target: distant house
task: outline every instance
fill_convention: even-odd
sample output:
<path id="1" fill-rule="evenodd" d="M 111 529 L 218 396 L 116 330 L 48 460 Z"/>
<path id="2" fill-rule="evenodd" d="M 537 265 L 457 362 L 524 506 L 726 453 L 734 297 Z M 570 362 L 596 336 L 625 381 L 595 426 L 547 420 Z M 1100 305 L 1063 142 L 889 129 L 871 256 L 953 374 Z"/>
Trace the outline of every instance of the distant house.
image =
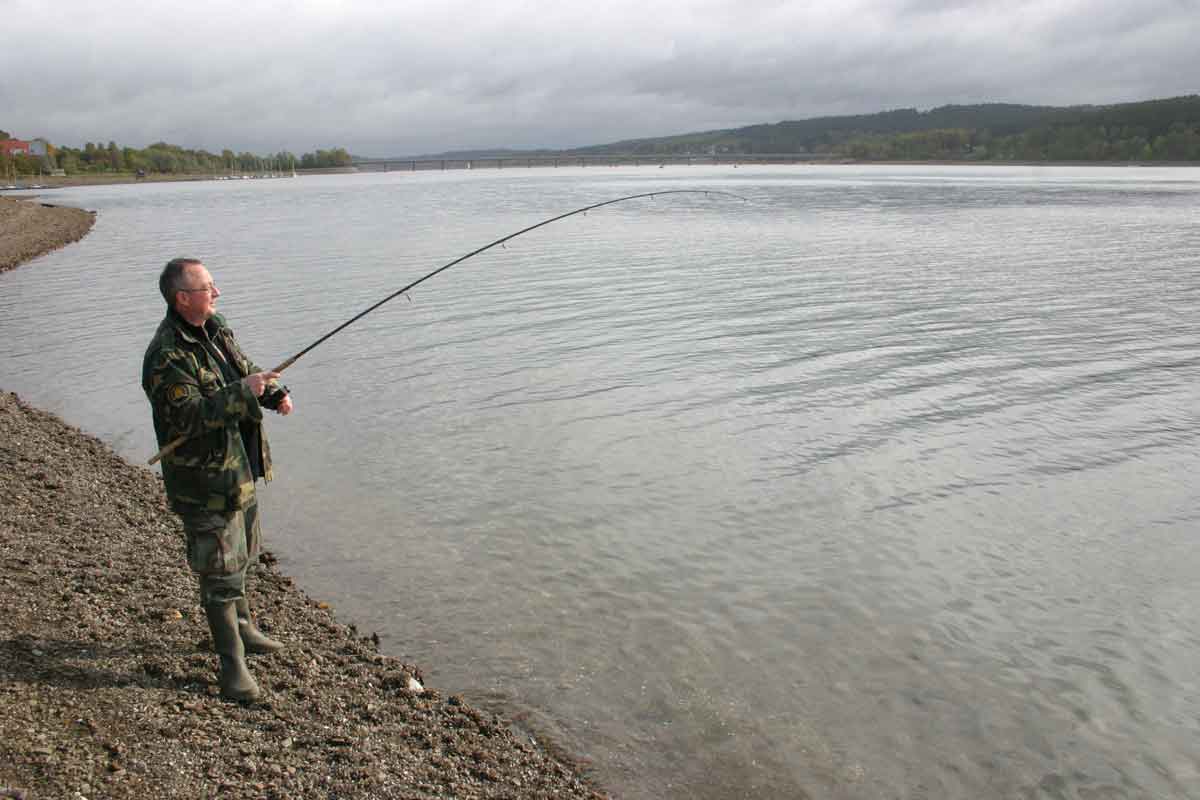
<path id="1" fill-rule="evenodd" d="M 33 144 L 32 142 L 15 139 L 7 139 L 5 140 L 0 140 L 0 151 L 9 156 L 20 154 L 25 155 L 33 155 Z"/>

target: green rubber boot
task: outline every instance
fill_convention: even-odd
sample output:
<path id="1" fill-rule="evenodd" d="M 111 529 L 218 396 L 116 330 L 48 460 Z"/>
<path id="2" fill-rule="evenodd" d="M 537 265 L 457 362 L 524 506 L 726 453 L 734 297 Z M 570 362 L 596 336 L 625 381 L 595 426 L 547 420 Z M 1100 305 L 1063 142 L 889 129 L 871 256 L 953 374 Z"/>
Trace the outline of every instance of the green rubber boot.
<path id="1" fill-rule="evenodd" d="M 204 606 L 212 637 L 214 649 L 220 659 L 220 685 L 221 695 L 228 699 L 240 701 L 251 701 L 260 697 L 260 689 L 248 670 L 245 661 L 245 651 L 239 632 L 237 612 L 233 601 Z"/>
<path id="2" fill-rule="evenodd" d="M 247 653 L 262 654 L 268 654 L 276 652 L 284 648 L 283 644 L 266 636 L 256 626 L 251 616 L 247 599 L 244 597 L 234 600 L 238 618 L 238 626 L 241 640 Z"/>

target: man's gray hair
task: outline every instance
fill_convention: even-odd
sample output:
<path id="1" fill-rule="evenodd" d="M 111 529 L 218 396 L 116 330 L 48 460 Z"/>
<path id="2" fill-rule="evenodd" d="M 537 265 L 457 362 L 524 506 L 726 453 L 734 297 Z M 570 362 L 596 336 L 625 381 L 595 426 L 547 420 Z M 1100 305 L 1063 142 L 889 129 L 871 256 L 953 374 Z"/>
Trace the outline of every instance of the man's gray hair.
<path id="1" fill-rule="evenodd" d="M 173 259 L 166 264 L 160 276 L 159 283 L 160 292 L 169 307 L 174 308 L 175 294 L 185 288 L 183 275 L 186 268 L 191 265 L 202 265 L 199 259 L 182 257 Z"/>

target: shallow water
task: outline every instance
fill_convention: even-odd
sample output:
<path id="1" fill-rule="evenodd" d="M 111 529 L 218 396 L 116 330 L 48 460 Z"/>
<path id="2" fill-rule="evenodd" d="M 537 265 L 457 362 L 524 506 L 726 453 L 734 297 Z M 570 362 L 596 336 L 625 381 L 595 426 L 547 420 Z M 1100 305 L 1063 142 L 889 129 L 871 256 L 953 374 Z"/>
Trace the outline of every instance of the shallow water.
<path id="1" fill-rule="evenodd" d="M 1180 169 L 855 167 L 593 168 L 370 175 L 60 190 L 53 201 L 101 211 L 85 241 L 0 277 L 0 385 L 108 440 L 132 460 L 154 452 L 148 409 L 137 384 L 141 353 L 162 311 L 154 285 L 162 262 L 181 253 L 203 257 L 224 293 L 220 303 L 250 354 L 269 367 L 400 285 L 491 240 L 574 207 L 652 189 L 707 188 L 739 192 L 750 202 L 685 194 L 623 203 L 547 226 L 449 270 L 330 341 L 287 372 L 298 413 L 268 421 L 279 478 L 263 492 L 268 538 L 291 574 L 398 655 L 429 667 L 430 683 L 506 710 L 592 760 L 599 778 L 623 797 L 1200 797 L 1200 634 L 1196 547 L 1200 340 L 1200 171 Z"/>

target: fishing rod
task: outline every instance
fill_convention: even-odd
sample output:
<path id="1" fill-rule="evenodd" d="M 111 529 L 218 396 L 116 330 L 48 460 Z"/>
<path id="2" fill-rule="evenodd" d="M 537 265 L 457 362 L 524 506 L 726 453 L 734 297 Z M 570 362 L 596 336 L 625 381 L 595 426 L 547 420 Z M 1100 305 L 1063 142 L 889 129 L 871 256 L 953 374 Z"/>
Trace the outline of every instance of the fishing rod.
<path id="1" fill-rule="evenodd" d="M 725 196 L 747 201 L 745 197 L 727 191 L 692 189 L 673 189 L 635 194 L 593 204 L 552 217 L 507 235 L 468 253 L 426 274 L 387 296 L 341 324 L 274 368 L 272 372 L 281 373 L 305 355 L 352 324 L 393 299 L 406 293 L 418 285 L 455 265 L 528 232 L 560 220 L 606 206 L 635 199 L 682 193 L 694 193 Z M 187 441 L 191 437 L 183 435 L 168 443 L 147 462 L 152 465 Z"/>

